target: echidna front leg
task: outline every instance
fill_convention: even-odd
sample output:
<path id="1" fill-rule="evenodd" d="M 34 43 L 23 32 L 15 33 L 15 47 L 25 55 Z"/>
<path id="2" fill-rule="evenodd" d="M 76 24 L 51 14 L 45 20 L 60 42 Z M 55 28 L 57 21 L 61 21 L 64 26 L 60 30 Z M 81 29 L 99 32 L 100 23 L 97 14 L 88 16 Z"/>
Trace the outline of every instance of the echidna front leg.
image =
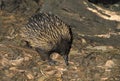
<path id="1" fill-rule="evenodd" d="M 60 53 L 62 56 L 64 60 L 66 65 L 68 66 L 69 65 L 68 58 L 69 60 L 68 54 L 69 56 L 69 49 L 65 49 L 64 51 Z"/>
<path id="2" fill-rule="evenodd" d="M 69 65 L 68 60 L 68 55 L 66 54 L 64 54 L 63 57 L 65 61 L 65 64 L 68 66 Z"/>

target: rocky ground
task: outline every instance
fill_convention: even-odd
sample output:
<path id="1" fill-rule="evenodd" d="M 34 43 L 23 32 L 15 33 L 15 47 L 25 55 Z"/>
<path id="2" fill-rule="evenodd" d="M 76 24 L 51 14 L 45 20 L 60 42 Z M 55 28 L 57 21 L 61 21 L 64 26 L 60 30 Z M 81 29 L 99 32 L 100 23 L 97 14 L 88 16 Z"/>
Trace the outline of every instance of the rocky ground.
<path id="1" fill-rule="evenodd" d="M 60 1 L 54 0 L 20 0 L 23 2 L 17 2 L 17 4 L 11 6 L 12 2 L 8 4 L 7 0 L 2 1 L 6 1 L 7 5 L 0 8 L 2 8 L 0 12 L 0 81 L 120 81 L 120 32 L 120 7 L 119 2 L 115 4 L 110 5 L 106 5 L 100 4 L 96 5 L 91 3 L 86 0 L 58 0 Z M 71 26 L 73 33 L 74 40 L 73 43 L 70 53 L 69 66 L 65 66 L 65 64 L 62 57 L 57 54 L 53 54 L 52 58 L 58 61 L 57 65 L 53 66 L 48 65 L 46 62 L 41 61 L 40 56 L 32 49 L 23 46 L 25 45 L 20 40 L 19 33 L 19 28 L 25 25 L 27 21 L 27 20 L 32 14 L 37 13 L 40 11 L 47 12 L 51 12 L 59 16 L 63 21 Z M 0 7 L 2 3 L 0 0 Z"/>

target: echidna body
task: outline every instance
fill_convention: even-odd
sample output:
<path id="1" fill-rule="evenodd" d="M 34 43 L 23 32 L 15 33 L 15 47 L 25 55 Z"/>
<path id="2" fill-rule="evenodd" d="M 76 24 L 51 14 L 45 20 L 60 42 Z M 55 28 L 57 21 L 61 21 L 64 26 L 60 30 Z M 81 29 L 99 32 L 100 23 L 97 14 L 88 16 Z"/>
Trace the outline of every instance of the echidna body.
<path id="1" fill-rule="evenodd" d="M 67 66 L 68 64 L 68 55 L 71 47 L 72 41 L 72 33 L 70 27 L 68 26 L 63 22 L 56 16 L 52 14 L 46 13 L 41 13 L 37 14 L 31 17 L 28 22 L 26 26 L 21 28 L 21 35 L 30 45 L 31 46 L 38 52 L 43 60 L 48 60 L 49 63 L 52 64 L 56 61 L 53 61 L 50 57 L 50 55 L 54 52 L 56 52 L 60 54 L 64 59 Z"/>

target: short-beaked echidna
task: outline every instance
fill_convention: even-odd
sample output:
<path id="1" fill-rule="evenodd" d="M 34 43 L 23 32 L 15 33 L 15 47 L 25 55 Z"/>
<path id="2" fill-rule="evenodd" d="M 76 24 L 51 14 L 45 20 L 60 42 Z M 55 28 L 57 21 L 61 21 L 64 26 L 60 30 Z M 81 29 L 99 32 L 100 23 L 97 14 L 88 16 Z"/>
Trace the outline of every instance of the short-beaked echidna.
<path id="1" fill-rule="evenodd" d="M 21 35 L 24 40 L 28 42 L 31 47 L 35 48 L 36 51 L 40 54 L 41 58 L 41 59 L 46 60 L 51 64 L 55 63 L 55 61 L 53 61 L 50 57 L 50 55 L 54 52 L 58 53 L 59 54 L 64 58 L 66 65 L 70 64 L 68 62 L 68 55 L 71 47 L 72 41 L 72 33 L 70 27 L 63 22 L 59 17 L 49 13 L 39 13 L 34 15 L 33 15 L 29 20 L 27 24 L 23 27 L 21 29 Z"/>

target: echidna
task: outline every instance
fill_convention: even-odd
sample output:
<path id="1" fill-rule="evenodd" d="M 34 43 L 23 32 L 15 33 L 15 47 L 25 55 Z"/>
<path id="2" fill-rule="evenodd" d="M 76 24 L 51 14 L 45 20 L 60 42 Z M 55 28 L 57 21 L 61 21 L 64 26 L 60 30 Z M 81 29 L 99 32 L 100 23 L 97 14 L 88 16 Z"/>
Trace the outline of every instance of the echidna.
<path id="1" fill-rule="evenodd" d="M 54 52 L 58 53 L 59 54 L 64 58 L 66 65 L 70 64 L 68 62 L 68 55 L 71 47 L 72 41 L 72 33 L 70 27 L 64 23 L 61 19 L 54 15 L 49 13 L 38 13 L 31 17 L 26 25 L 27 26 L 22 27 L 21 30 L 21 35 L 24 39 L 24 40 L 28 42 L 31 47 L 35 48 L 35 49 L 40 55 L 42 60 L 46 60 L 50 63 L 48 64 L 53 64 L 56 62 L 54 61 L 50 58 L 50 55 Z"/>

